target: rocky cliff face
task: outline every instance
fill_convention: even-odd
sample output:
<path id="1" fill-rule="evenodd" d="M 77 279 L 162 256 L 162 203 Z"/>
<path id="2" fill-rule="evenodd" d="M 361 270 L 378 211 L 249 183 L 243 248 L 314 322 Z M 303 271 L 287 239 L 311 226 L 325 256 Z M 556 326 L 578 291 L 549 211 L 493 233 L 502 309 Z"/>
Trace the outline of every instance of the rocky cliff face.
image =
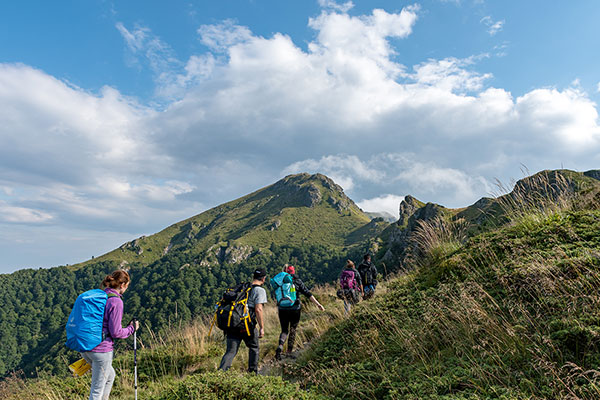
<path id="1" fill-rule="evenodd" d="M 406 261 L 414 246 L 411 241 L 411 237 L 418 225 L 418 221 L 427 221 L 443 215 L 450 211 L 444 207 L 433 203 L 423 203 L 408 194 L 400 204 L 399 208 L 400 214 L 398 221 L 390 226 L 387 231 L 389 234 L 387 243 L 385 245 L 386 251 L 381 261 L 389 265 L 394 269 L 406 269 Z"/>

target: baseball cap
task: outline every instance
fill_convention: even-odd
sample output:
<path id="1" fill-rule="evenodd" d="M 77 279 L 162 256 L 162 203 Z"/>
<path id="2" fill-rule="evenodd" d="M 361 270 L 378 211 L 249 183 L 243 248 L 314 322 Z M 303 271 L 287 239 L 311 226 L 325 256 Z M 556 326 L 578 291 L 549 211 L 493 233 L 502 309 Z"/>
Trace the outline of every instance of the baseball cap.
<path id="1" fill-rule="evenodd" d="M 259 279 L 267 275 L 265 269 L 259 268 L 254 271 L 253 276 L 254 279 Z"/>

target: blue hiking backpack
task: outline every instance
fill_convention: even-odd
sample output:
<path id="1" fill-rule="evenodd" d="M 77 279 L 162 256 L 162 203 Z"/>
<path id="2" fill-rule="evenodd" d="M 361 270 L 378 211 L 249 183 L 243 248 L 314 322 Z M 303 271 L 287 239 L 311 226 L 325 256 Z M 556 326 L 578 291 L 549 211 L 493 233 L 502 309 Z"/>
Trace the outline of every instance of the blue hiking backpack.
<path id="1" fill-rule="evenodd" d="M 73 350 L 84 352 L 91 350 L 100 344 L 103 340 L 103 322 L 106 303 L 109 297 L 118 297 L 115 293 L 108 294 L 100 289 L 94 289 L 85 292 L 79 295 L 76 300 L 66 325 L 66 331 L 67 337 L 66 346 Z"/>
<path id="2" fill-rule="evenodd" d="M 295 303 L 297 298 L 296 295 L 296 291 L 295 287 L 293 283 L 293 277 L 289 273 L 285 272 L 281 272 L 270 280 L 271 287 L 274 289 L 278 307 L 284 308 L 288 308 L 292 307 Z"/>

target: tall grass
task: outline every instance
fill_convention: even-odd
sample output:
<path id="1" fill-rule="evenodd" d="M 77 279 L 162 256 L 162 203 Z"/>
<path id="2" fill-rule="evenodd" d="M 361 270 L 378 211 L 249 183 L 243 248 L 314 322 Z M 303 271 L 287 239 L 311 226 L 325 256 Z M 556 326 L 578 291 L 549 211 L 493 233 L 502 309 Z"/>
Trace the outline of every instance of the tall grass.
<path id="1" fill-rule="evenodd" d="M 542 174 L 517 187 L 513 194 L 497 199 L 509 226 L 467 240 L 465 222 L 439 218 L 420 223 L 413 237 L 415 272 L 396 281 L 387 295 L 378 299 L 373 307 L 359 306 L 351 319 L 341 323 L 328 332 L 295 373 L 304 372 L 304 384 L 317 386 L 330 397 L 410 399 L 422 398 L 457 399 L 501 398 L 520 399 L 600 399 L 600 250 L 600 214 L 592 201 L 597 191 L 577 197 L 572 189 L 579 184 L 557 175 Z M 367 382 L 355 386 L 348 382 Z"/>

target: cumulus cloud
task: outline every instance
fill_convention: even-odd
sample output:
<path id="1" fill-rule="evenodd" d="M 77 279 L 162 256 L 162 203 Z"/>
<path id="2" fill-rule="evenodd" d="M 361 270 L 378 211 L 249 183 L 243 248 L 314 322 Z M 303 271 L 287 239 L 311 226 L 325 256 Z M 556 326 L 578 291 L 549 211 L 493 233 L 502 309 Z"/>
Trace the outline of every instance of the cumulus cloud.
<path id="1" fill-rule="evenodd" d="M 446 92 L 459 92 L 476 91 L 482 89 L 485 81 L 493 76 L 490 73 L 482 74 L 465 68 L 475 63 L 477 58 L 487 57 L 487 54 L 479 57 L 471 57 L 466 59 L 448 58 L 440 60 L 429 60 L 414 67 L 415 73 L 412 77 L 419 84 L 439 88 Z"/>
<path id="2" fill-rule="evenodd" d="M 309 27 L 315 31 L 314 40 L 301 49 L 285 32 L 262 38 L 232 21 L 198 27 L 199 39 L 207 51 L 178 61 L 170 48 L 148 28 L 117 26 L 134 66 L 154 71 L 158 95 L 168 99 L 159 110 L 139 103 L 109 86 L 94 94 L 26 65 L 0 63 L 0 180 L 3 223 L 23 223 L 99 230 L 152 233 L 171 223 L 260 188 L 291 172 L 321 172 L 333 177 L 352 197 L 380 207 L 407 194 L 453 207 L 465 206 L 490 193 L 489 180 L 512 178 L 522 162 L 533 171 L 561 166 L 580 169 L 597 167 L 600 150 L 597 106 L 577 84 L 566 88 L 537 88 L 516 97 L 504 88 L 490 86 L 492 74 L 480 70 L 480 61 L 489 55 L 422 60 L 414 65 L 404 65 L 394 45 L 395 40 L 409 40 L 421 12 L 419 5 L 408 6 L 395 13 L 377 9 L 365 15 L 349 15 L 350 5 L 322 0 L 320 14 L 308 20 Z"/>
<path id="3" fill-rule="evenodd" d="M 379 181 L 384 177 L 384 172 L 372 168 L 356 156 L 336 155 L 325 156 L 318 160 L 310 159 L 296 162 L 287 167 L 283 171 L 284 175 L 304 172 L 315 173 L 320 172 L 326 174 L 337 182 L 345 190 L 349 191 L 353 189 L 354 185 L 354 179 L 365 180 L 375 182 Z"/>
<path id="4" fill-rule="evenodd" d="M 404 196 L 399 196 L 391 194 L 385 194 L 387 195 L 380 196 L 370 199 L 365 199 L 356 203 L 363 211 L 370 212 L 384 212 L 390 214 L 396 218 L 399 218 L 399 207 L 400 203 L 404 200 Z"/>

